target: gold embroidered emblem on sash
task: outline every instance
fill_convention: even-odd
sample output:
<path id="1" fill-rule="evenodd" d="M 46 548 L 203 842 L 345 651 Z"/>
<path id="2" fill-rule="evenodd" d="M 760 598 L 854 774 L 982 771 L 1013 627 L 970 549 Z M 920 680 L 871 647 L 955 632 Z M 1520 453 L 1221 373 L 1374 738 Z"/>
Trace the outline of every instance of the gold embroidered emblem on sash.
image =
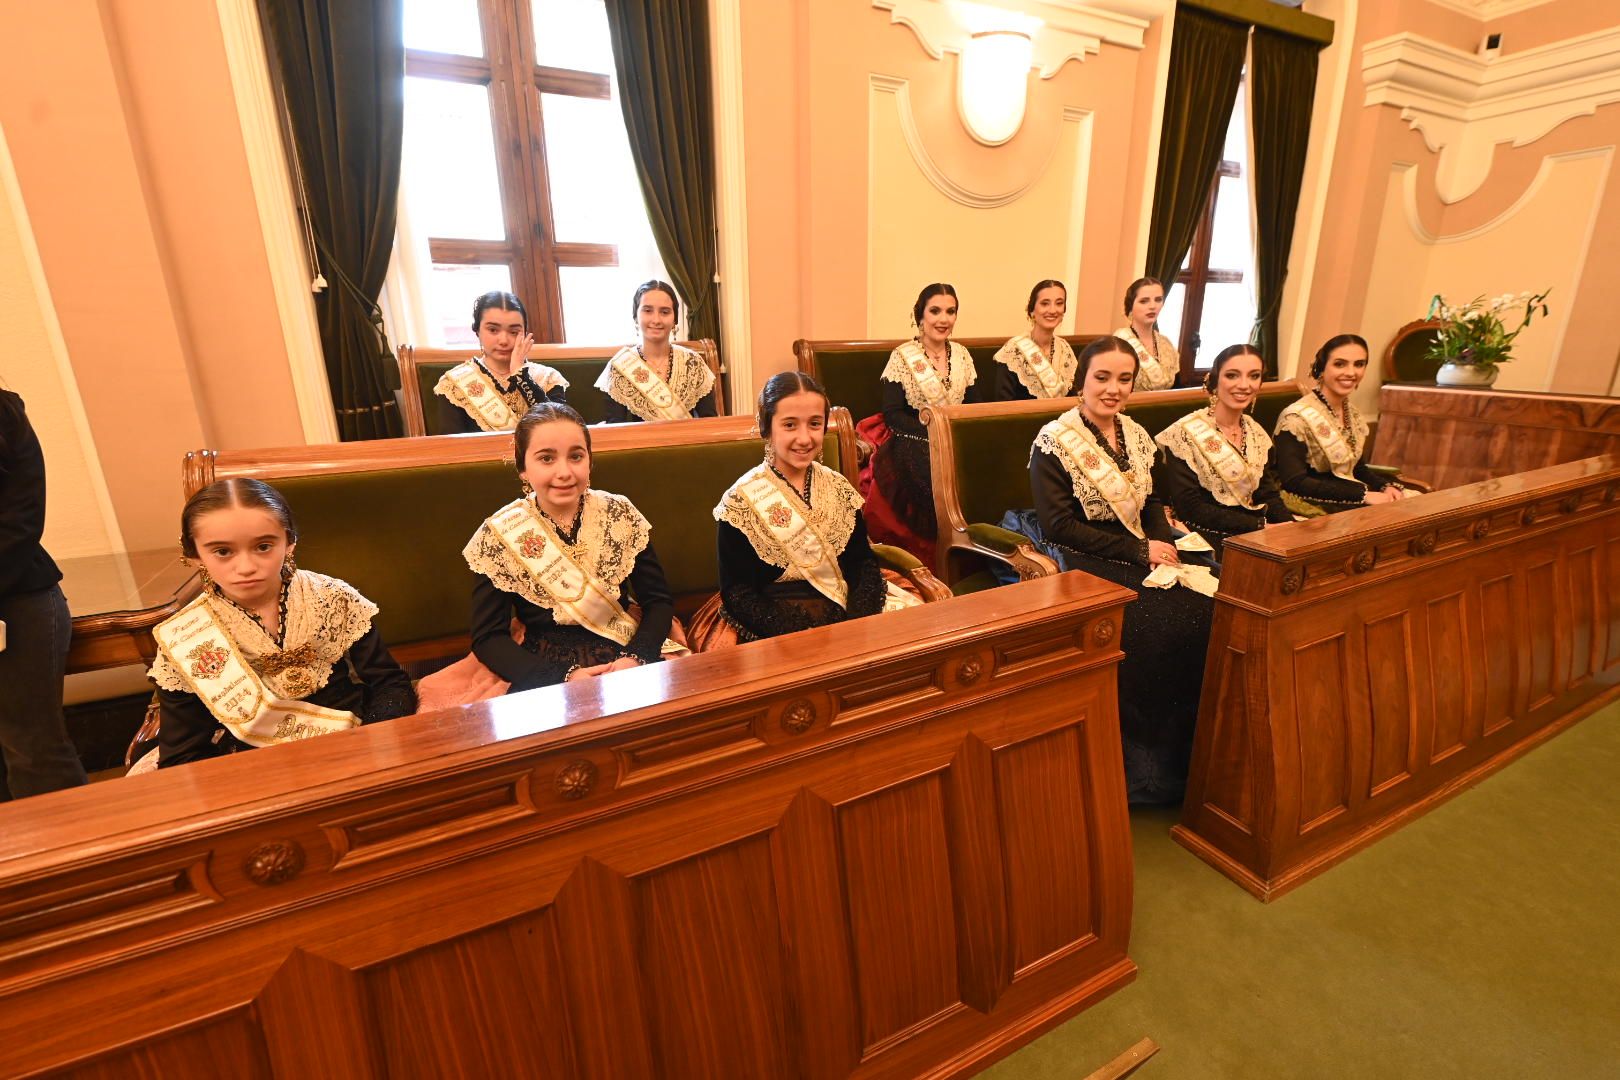
<path id="1" fill-rule="evenodd" d="M 230 656 L 230 652 L 215 642 L 209 641 L 198 646 L 187 653 L 187 658 L 193 661 L 190 667 L 190 672 L 194 677 L 211 679 L 220 676 Z"/>
<path id="2" fill-rule="evenodd" d="M 775 503 L 768 512 L 770 523 L 776 528 L 785 528 L 791 523 L 793 514 L 790 509 L 782 503 Z"/>
<path id="3" fill-rule="evenodd" d="M 914 360 L 911 364 L 912 370 L 918 374 L 922 374 L 926 372 L 928 366 L 925 361 L 919 360 Z"/>
<path id="4" fill-rule="evenodd" d="M 465 390 L 469 397 L 476 398 L 483 396 L 485 389 L 484 385 L 480 382 L 474 382 L 466 387 Z"/>
<path id="5" fill-rule="evenodd" d="M 1205 449 L 1211 453 L 1217 453 L 1221 448 L 1221 442 L 1219 438 L 1212 436 L 1205 439 L 1202 445 Z"/>
<path id="6" fill-rule="evenodd" d="M 636 369 L 633 375 L 634 380 L 639 383 L 646 383 L 652 375 L 646 367 Z"/>
<path id="7" fill-rule="evenodd" d="M 539 558 L 546 551 L 546 540 L 535 531 L 531 529 L 523 533 L 519 537 L 520 550 L 524 558 Z"/>
<path id="8" fill-rule="evenodd" d="M 1088 470 L 1093 470 L 1099 468 L 1102 460 L 1094 453 L 1086 452 L 1081 459 L 1083 467 Z"/>

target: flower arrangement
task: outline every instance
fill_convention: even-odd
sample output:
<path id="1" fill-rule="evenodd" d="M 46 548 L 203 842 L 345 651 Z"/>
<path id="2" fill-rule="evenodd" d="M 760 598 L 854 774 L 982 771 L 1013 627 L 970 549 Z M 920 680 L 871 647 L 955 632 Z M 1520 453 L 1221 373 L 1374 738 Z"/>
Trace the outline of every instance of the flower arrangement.
<path id="1" fill-rule="evenodd" d="M 1465 305 L 1453 308 L 1438 293 L 1432 299 L 1427 317 L 1446 321 L 1426 353 L 1427 358 L 1444 364 L 1468 366 L 1493 374 L 1498 364 L 1510 361 L 1512 344 L 1519 333 L 1528 326 L 1535 314 L 1549 315 L 1545 299 L 1549 293 L 1550 289 L 1535 294 L 1528 292 L 1508 293 L 1492 298 L 1481 296 Z M 1519 325 L 1510 331 L 1505 326 L 1503 318 L 1517 312 L 1522 307 L 1523 313 Z"/>

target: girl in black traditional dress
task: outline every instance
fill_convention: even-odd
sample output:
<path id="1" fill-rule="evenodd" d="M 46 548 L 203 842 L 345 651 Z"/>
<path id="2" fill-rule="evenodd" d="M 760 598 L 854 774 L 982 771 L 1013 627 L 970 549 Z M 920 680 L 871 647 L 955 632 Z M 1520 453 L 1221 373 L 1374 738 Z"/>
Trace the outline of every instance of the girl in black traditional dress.
<path id="1" fill-rule="evenodd" d="M 636 288 L 632 308 L 640 343 L 621 348 L 608 363 L 594 385 L 609 398 L 604 410 L 604 422 L 619 423 L 716 416 L 715 376 L 700 353 L 674 343 L 674 333 L 680 318 L 680 303 L 671 284 L 651 279 Z"/>
<path id="2" fill-rule="evenodd" d="M 528 359 L 535 341 L 528 331 L 526 309 L 513 293 L 494 291 L 480 295 L 474 303 L 472 328 L 479 338 L 481 353 L 449 370 L 437 381 L 434 391 L 439 401 L 439 426 L 442 433 L 468 433 L 481 431 L 512 430 L 528 408 L 545 401 L 566 403 L 567 380 L 555 369 Z"/>
<path id="3" fill-rule="evenodd" d="M 1026 308 L 1030 327 L 1027 333 L 1010 338 L 994 355 L 997 365 L 995 401 L 1064 397 L 1073 395 L 1077 360 L 1068 342 L 1057 332 L 1066 312 L 1066 287 L 1059 280 L 1047 279 L 1039 282 L 1032 288 Z"/>

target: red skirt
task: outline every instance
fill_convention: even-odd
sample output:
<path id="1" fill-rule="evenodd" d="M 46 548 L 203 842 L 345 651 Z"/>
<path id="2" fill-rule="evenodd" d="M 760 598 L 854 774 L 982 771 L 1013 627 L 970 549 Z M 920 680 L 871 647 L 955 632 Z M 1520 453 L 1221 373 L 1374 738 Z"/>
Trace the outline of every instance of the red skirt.
<path id="1" fill-rule="evenodd" d="M 879 483 L 879 461 L 891 457 L 895 448 L 886 447 L 893 437 L 881 414 L 874 414 L 857 424 L 857 435 L 872 444 L 875 449 L 860 469 L 857 487 L 865 502 L 862 511 L 871 541 L 899 547 L 911 553 L 931 569 L 935 567 L 936 535 L 924 536 L 904 519 L 887 489 L 890 485 L 905 482 L 903 475 L 891 469 L 882 470 L 886 483 Z M 931 518 L 931 487 L 925 492 L 914 493 L 911 502 L 917 502 L 919 497 L 927 500 Z"/>

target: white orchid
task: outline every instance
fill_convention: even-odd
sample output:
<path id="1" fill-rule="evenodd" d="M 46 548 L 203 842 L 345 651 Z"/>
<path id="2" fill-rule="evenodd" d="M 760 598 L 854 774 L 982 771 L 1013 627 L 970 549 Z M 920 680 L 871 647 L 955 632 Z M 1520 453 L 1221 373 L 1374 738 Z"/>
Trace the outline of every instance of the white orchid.
<path id="1" fill-rule="evenodd" d="M 1510 359 L 1512 342 L 1537 314 L 1547 316 L 1548 308 L 1544 301 L 1550 289 L 1537 294 L 1507 292 L 1495 297 L 1479 296 L 1466 304 L 1458 306 L 1449 305 L 1439 293 L 1431 298 L 1428 319 L 1442 321 L 1426 356 L 1443 364 L 1465 365 L 1489 370 Z M 1518 327 L 1510 331 L 1503 325 L 1501 314 L 1516 309 L 1522 305 L 1524 314 Z"/>

